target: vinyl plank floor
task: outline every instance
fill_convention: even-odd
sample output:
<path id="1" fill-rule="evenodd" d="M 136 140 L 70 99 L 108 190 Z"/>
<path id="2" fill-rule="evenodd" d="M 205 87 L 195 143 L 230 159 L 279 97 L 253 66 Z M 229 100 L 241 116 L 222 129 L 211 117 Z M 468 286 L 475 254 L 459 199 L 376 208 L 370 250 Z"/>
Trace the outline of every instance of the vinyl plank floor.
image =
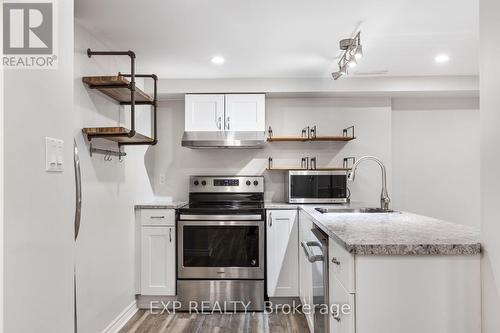
<path id="1" fill-rule="evenodd" d="M 154 314 L 144 310 L 140 310 L 133 316 L 125 326 L 121 329 L 119 333 L 240 333 L 307 333 L 309 332 L 305 316 L 301 314 L 288 314 L 274 313 L 270 314 L 260 313 L 250 313 L 246 314 L 242 313 L 230 314 L 191 314 L 187 313 L 163 314 Z"/>

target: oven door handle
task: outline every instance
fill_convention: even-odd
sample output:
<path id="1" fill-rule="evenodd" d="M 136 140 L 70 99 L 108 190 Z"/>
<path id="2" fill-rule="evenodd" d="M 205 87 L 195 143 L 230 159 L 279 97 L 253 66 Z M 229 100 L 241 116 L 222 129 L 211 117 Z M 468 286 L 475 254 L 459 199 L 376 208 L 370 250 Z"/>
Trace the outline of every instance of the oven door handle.
<path id="1" fill-rule="evenodd" d="M 324 256 L 323 254 L 319 255 L 315 255 L 311 248 L 312 247 L 318 247 L 322 250 L 322 246 L 319 242 L 315 241 L 303 241 L 302 240 L 301 245 L 304 251 L 309 262 L 313 263 L 317 261 L 322 261 L 324 260 Z"/>
<path id="2" fill-rule="evenodd" d="M 179 218 L 182 220 L 206 221 L 243 221 L 250 220 L 255 221 L 262 220 L 262 214 L 242 215 L 235 214 L 233 215 L 201 215 L 181 214 Z"/>

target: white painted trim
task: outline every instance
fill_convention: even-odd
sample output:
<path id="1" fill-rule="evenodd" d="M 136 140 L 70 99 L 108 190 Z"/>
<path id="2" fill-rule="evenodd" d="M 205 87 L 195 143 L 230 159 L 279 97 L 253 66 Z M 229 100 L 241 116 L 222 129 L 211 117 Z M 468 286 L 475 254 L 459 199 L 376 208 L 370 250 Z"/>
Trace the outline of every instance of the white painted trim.
<path id="1" fill-rule="evenodd" d="M 130 304 L 102 331 L 102 333 L 118 333 L 132 317 L 138 310 L 137 303 L 135 300 Z"/>

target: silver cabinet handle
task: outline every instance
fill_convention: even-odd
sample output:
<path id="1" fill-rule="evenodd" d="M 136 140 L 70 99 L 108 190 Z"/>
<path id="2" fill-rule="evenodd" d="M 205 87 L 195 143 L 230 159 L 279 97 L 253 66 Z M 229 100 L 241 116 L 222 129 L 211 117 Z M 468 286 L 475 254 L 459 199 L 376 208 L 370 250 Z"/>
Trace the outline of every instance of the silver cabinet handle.
<path id="1" fill-rule="evenodd" d="M 283 218 L 278 217 L 274 219 L 277 219 L 275 220 L 282 221 L 288 221 L 289 219 L 290 218 L 281 217 Z"/>
<path id="2" fill-rule="evenodd" d="M 217 120 L 217 126 L 219 130 L 223 129 L 221 127 L 222 118 L 219 116 Z"/>
<path id="3" fill-rule="evenodd" d="M 322 255 L 314 255 L 313 251 L 311 249 L 312 246 L 322 248 L 321 244 L 319 242 L 315 241 L 303 241 L 302 240 L 301 245 L 304 251 L 309 262 L 313 263 L 317 261 L 323 261 L 325 257 L 321 254 Z"/>
<path id="4" fill-rule="evenodd" d="M 269 227 L 272 227 L 272 213 L 269 213 Z"/>
<path id="5" fill-rule="evenodd" d="M 82 195 L 81 180 L 80 162 L 79 158 L 77 145 L 74 139 L 74 160 L 75 182 L 76 200 L 75 213 L 74 226 L 74 230 L 75 234 L 74 235 L 76 241 L 79 233 L 81 218 Z"/>
<path id="6" fill-rule="evenodd" d="M 172 241 L 172 228 L 170 228 L 169 231 L 169 240 L 171 244 Z"/>
<path id="7" fill-rule="evenodd" d="M 340 261 L 338 261 L 336 257 L 333 257 L 331 261 L 333 263 L 337 265 L 340 265 Z"/>
<path id="8" fill-rule="evenodd" d="M 229 115 L 226 119 L 226 124 L 227 130 L 230 130 L 230 119 Z"/>
<path id="9" fill-rule="evenodd" d="M 150 216 L 151 219 L 161 219 L 165 218 L 165 216 Z"/>

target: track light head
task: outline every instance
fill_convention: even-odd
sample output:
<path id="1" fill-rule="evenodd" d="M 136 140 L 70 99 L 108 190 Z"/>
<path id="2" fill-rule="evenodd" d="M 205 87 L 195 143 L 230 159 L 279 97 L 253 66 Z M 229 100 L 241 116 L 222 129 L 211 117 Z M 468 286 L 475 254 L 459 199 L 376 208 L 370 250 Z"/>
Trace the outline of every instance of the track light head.
<path id="1" fill-rule="evenodd" d="M 343 76 L 343 74 L 339 71 L 335 72 L 334 73 L 333 71 L 332 76 L 334 80 L 337 80 Z"/>
<path id="2" fill-rule="evenodd" d="M 355 67 L 357 64 L 359 59 L 363 58 L 363 54 L 360 37 L 360 31 L 352 38 L 342 39 L 339 43 L 339 48 L 343 51 L 338 64 L 339 71 L 332 73 L 332 77 L 336 80 L 343 76 L 348 74 L 348 69 Z"/>
<path id="3" fill-rule="evenodd" d="M 346 50 L 350 49 L 352 46 L 356 45 L 356 40 L 353 38 L 349 38 L 345 39 L 342 39 L 339 43 L 339 45 L 340 49 L 345 51 Z"/>

